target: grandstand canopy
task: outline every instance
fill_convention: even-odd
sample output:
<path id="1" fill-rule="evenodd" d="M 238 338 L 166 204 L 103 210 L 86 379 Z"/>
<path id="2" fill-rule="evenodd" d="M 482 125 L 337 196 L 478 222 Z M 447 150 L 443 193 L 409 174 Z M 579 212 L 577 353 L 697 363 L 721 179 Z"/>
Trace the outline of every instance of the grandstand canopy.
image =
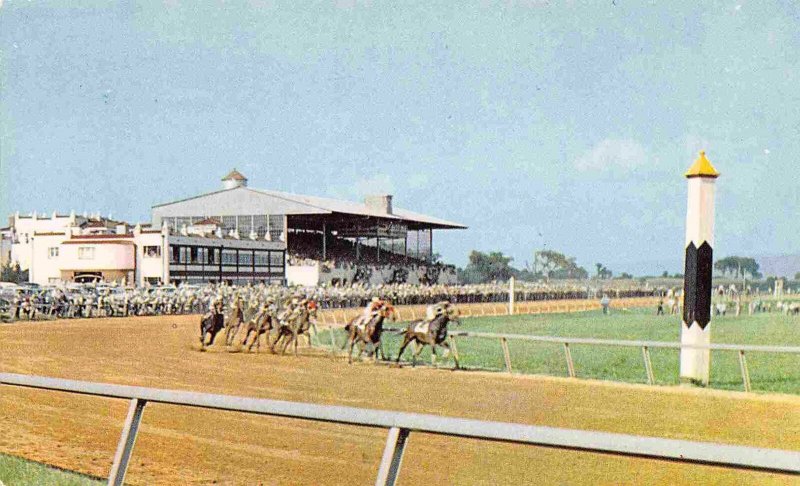
<path id="1" fill-rule="evenodd" d="M 253 231 L 260 236 L 279 235 L 276 230 L 283 231 L 284 224 L 287 232 L 320 233 L 323 255 L 332 238 L 352 239 L 359 243 L 373 239 L 379 249 L 388 240 L 405 240 L 401 253 L 408 255 L 409 238 L 426 240 L 425 252 L 431 254 L 432 230 L 465 229 L 465 225 L 395 207 L 391 195 L 368 196 L 363 202 L 358 202 L 251 188 L 245 183 L 233 186 L 223 184 L 223 189 L 152 207 L 153 225 L 159 226 L 164 222 L 178 230 L 181 225 L 192 225 L 210 217 L 221 221 L 226 231 L 235 227 L 239 234 L 246 235 Z M 291 252 L 292 240 L 289 236 L 288 244 Z M 246 181 L 245 177 L 236 171 L 237 176 Z"/>

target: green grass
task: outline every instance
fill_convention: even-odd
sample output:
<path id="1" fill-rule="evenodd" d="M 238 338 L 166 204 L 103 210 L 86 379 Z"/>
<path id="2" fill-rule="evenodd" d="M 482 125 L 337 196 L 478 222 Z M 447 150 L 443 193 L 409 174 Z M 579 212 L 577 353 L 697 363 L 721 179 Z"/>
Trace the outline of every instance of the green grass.
<path id="1" fill-rule="evenodd" d="M 21 486 L 25 485 L 48 486 L 91 486 L 105 484 L 105 482 L 86 476 L 77 473 L 60 470 L 42 464 L 11 456 L 0 454 L 0 481 L 6 486 Z"/>
<path id="2" fill-rule="evenodd" d="M 481 332 L 609 339 L 679 342 L 681 319 L 675 316 L 655 316 L 654 309 L 632 309 L 628 311 L 617 310 L 606 316 L 597 311 L 577 313 L 471 318 L 462 319 L 462 325 L 451 329 Z M 800 346 L 800 318 L 776 313 L 718 317 L 712 321 L 712 343 Z M 573 344 L 571 348 L 577 377 L 639 383 L 647 383 L 641 348 L 624 348 Z M 800 354 L 773 354 L 752 352 L 746 354 L 753 391 L 800 394 Z M 568 376 L 563 345 L 509 340 L 513 372 L 517 373 Z M 501 344 L 497 339 L 456 338 L 462 366 L 470 368 L 504 370 L 504 364 Z M 712 351 L 711 388 L 743 390 L 738 355 L 731 351 Z M 678 349 L 650 349 L 655 379 L 658 384 L 673 385 L 679 382 Z M 400 341 L 394 333 L 385 333 L 384 346 L 391 358 L 397 357 Z M 430 363 L 430 352 L 428 348 L 420 355 L 423 362 Z M 339 331 L 336 335 L 339 346 L 345 341 L 344 332 Z M 325 331 L 320 337 L 323 344 L 329 345 L 329 335 Z M 407 349 L 403 358 L 410 359 L 411 351 Z M 403 326 L 392 322 L 391 327 Z"/>

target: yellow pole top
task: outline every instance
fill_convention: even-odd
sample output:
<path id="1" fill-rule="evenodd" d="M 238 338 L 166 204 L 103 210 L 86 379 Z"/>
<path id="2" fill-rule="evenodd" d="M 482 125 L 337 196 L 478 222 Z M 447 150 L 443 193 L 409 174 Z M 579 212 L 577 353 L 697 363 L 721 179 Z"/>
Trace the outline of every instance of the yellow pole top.
<path id="1" fill-rule="evenodd" d="M 698 158 L 685 174 L 686 178 L 699 177 L 703 177 L 716 178 L 720 175 L 706 157 L 705 155 L 705 151 L 701 151 Z"/>

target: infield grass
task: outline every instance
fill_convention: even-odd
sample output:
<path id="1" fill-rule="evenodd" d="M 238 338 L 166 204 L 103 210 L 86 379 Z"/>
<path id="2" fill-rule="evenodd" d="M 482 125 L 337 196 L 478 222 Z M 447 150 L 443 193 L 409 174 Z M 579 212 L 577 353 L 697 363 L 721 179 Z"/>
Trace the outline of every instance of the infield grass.
<path id="1" fill-rule="evenodd" d="M 466 331 L 607 339 L 680 342 L 680 316 L 655 316 L 655 309 L 612 310 L 611 315 L 603 315 L 598 311 L 574 313 L 462 318 L 462 325 L 451 329 Z M 800 318 L 777 313 L 763 313 L 750 316 L 720 316 L 712 320 L 712 343 L 740 344 L 800 346 Z M 570 344 L 577 377 L 639 383 L 647 383 L 641 347 L 628 348 Z M 753 391 L 800 394 L 800 355 L 748 352 L 746 356 Z M 568 376 L 563 344 L 539 343 L 509 339 L 509 349 L 514 373 Z M 500 340 L 462 337 L 456 339 L 462 366 L 468 368 L 505 370 Z M 743 390 L 739 361 L 736 351 L 712 351 L 711 388 Z M 674 385 L 679 383 L 679 351 L 672 349 L 650 349 L 656 384 Z M 389 356 L 396 359 L 401 337 L 387 332 L 384 336 L 384 346 Z M 430 364 L 430 350 L 426 348 L 421 355 L 421 362 Z M 327 331 L 320 335 L 322 345 L 330 344 Z M 336 336 L 339 346 L 345 341 L 344 332 L 338 331 Z M 406 349 L 403 360 L 411 360 L 411 349 Z M 440 366 L 453 366 L 449 357 L 446 363 L 439 359 Z M 399 323 L 389 323 L 390 327 L 404 327 Z"/>
<path id="2" fill-rule="evenodd" d="M 0 454 L 0 482 L 6 486 L 26 486 L 30 485 L 41 486 L 92 486 L 104 484 L 104 482 L 79 474 L 50 467 L 39 463 L 8 455 Z"/>

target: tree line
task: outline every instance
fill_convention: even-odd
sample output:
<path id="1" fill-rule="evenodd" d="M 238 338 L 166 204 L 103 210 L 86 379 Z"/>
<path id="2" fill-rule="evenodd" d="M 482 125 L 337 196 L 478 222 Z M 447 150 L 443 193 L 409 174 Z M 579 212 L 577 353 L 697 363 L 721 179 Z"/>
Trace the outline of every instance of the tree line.
<path id="1" fill-rule="evenodd" d="M 569 279 L 582 280 L 590 278 L 589 272 L 576 263 L 576 258 L 554 250 L 540 250 L 535 252 L 532 264 L 525 263 L 520 269 L 513 266 L 514 258 L 497 251 L 483 253 L 474 249 L 469 256 L 469 262 L 466 267 L 457 269 L 459 283 L 484 283 L 494 281 L 506 281 L 512 276 L 519 280 L 532 281 L 543 281 Z M 755 280 L 763 278 L 759 265 L 753 257 L 730 256 L 717 260 L 713 265 L 719 276 L 734 278 L 747 278 Z M 614 272 L 601 263 L 596 263 L 592 278 L 601 279 L 633 279 L 633 275 L 623 272 L 615 276 Z M 661 276 L 667 278 L 683 278 L 682 274 L 671 275 L 665 270 Z M 799 272 L 794 280 L 800 280 Z"/>

